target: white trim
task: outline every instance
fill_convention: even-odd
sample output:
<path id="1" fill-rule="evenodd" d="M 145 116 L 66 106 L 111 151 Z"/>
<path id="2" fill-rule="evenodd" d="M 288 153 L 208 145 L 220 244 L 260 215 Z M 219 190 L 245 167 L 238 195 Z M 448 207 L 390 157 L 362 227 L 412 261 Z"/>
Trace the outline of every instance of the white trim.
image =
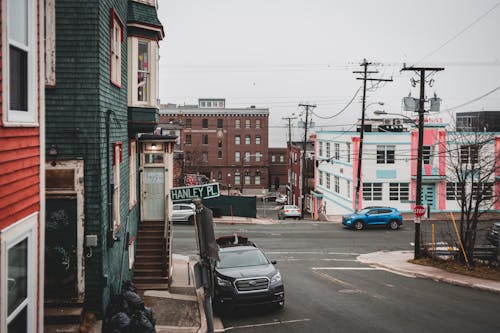
<path id="1" fill-rule="evenodd" d="M 36 330 L 37 317 L 36 316 L 36 307 L 38 303 L 36 300 L 37 294 L 36 295 L 38 275 L 37 267 L 38 263 L 38 254 L 37 256 L 38 243 L 37 230 L 39 218 L 39 213 L 33 213 L 6 228 L 0 232 L 0 273 L 0 295 L 7 295 L 8 257 L 7 259 L 8 250 L 25 239 L 28 239 L 27 268 L 27 299 L 17 307 L 18 312 L 23 306 L 27 306 L 27 332 L 33 332 Z M 7 332 L 8 319 L 8 302 L 4 298 L 0 305 L 0 331 Z M 17 312 L 15 310 L 10 317 L 15 317 Z"/>
<path id="2" fill-rule="evenodd" d="M 37 32 L 36 8 L 37 0 L 28 0 L 28 14 L 27 18 L 28 26 L 28 47 L 20 44 L 14 41 L 9 40 L 8 33 L 8 1 L 2 1 L 2 70 L 2 99 L 3 103 L 2 108 L 2 115 L 3 125 L 7 127 L 34 127 L 39 126 L 39 122 L 37 108 L 38 95 L 37 86 L 37 63 L 38 59 Z M 11 44 L 24 50 L 28 51 L 27 57 L 28 67 L 28 102 L 28 111 L 22 111 L 10 110 L 9 106 L 10 95 L 9 97 L 10 87 L 9 59 L 10 55 L 9 48 Z"/>
<path id="3" fill-rule="evenodd" d="M 129 148 L 130 152 L 129 157 L 129 210 L 136 206 L 137 202 L 137 144 L 137 140 L 129 140 Z"/>
<path id="4" fill-rule="evenodd" d="M 158 46 L 157 42 L 152 40 L 132 36 L 128 38 L 128 93 L 128 102 L 129 106 L 144 107 L 154 107 L 159 108 L 158 97 L 159 78 L 158 75 Z M 148 73 L 148 97 L 146 101 L 139 101 L 137 97 L 137 80 L 138 64 L 137 60 L 138 56 L 138 45 L 139 41 L 147 43 L 148 47 L 149 64 Z"/>

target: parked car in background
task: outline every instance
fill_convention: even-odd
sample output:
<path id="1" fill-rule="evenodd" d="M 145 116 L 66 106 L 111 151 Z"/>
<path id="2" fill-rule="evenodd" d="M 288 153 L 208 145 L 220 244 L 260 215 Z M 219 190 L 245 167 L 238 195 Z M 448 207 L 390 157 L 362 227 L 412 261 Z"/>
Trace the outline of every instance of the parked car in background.
<path id="1" fill-rule="evenodd" d="M 194 204 L 190 203 L 176 203 L 178 204 L 173 204 L 172 217 L 172 221 L 175 222 L 186 222 L 190 224 L 194 224 L 196 213 L 196 209 Z"/>
<path id="2" fill-rule="evenodd" d="M 495 246 L 498 246 L 500 227 L 500 222 L 495 222 L 491 227 L 486 237 L 491 244 Z"/>
<path id="3" fill-rule="evenodd" d="M 290 218 L 299 219 L 301 216 L 301 210 L 295 205 L 284 205 L 278 212 L 278 219 L 283 219 Z"/>
<path id="4" fill-rule="evenodd" d="M 287 195 L 279 194 L 277 198 L 276 199 L 276 203 L 281 204 L 286 204 L 287 202 Z"/>
<path id="5" fill-rule="evenodd" d="M 217 238 L 217 243 L 220 247 L 219 256 L 220 260 L 216 264 L 214 275 L 214 305 L 216 310 L 228 310 L 243 306 L 260 305 L 271 305 L 278 309 L 283 309 L 285 300 L 284 285 L 280 271 L 275 266 L 277 261 L 270 261 L 261 249 L 251 242 L 245 237 L 238 235 L 230 235 Z"/>
<path id="6" fill-rule="evenodd" d="M 353 228 L 357 230 L 361 230 L 367 227 L 372 226 L 386 226 L 393 230 L 397 230 L 401 226 L 403 222 L 402 214 L 395 208 L 387 207 L 369 207 L 361 210 L 357 212 L 350 214 L 344 215 L 342 220 L 342 224 L 350 228 Z"/>
<path id="7" fill-rule="evenodd" d="M 266 201 L 270 202 L 271 201 L 276 201 L 278 193 L 276 192 L 268 192 L 262 197 L 262 201 L 266 202 Z"/>

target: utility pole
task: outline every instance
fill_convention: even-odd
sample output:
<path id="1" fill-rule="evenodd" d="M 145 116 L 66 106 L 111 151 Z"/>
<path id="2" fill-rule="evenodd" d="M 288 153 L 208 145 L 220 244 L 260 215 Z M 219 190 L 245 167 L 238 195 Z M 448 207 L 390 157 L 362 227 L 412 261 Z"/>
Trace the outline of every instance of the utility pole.
<path id="1" fill-rule="evenodd" d="M 288 184 L 289 188 L 287 200 L 289 204 L 293 204 L 292 199 L 293 192 L 292 191 L 292 169 L 291 171 L 292 165 L 292 151 L 291 130 L 291 121 L 295 119 L 297 119 L 297 117 L 282 117 L 283 120 L 288 120 Z"/>
<path id="2" fill-rule="evenodd" d="M 305 107 L 306 113 L 305 125 L 304 136 L 303 146 L 302 159 L 302 168 L 301 172 L 302 176 L 302 182 L 301 187 L 302 185 L 301 194 L 301 219 L 304 219 L 305 202 L 306 176 L 306 158 L 307 138 L 307 134 L 309 118 L 308 119 L 309 113 L 309 108 L 315 108 L 316 106 L 317 105 L 305 104 L 299 104 L 299 107 Z"/>
<path id="3" fill-rule="evenodd" d="M 435 72 L 444 70 L 444 68 L 438 67 L 408 67 L 404 66 L 401 71 L 415 71 L 420 74 L 420 91 L 418 115 L 419 115 L 418 126 L 418 140 L 417 163 L 416 188 L 416 204 L 417 206 L 422 204 L 422 179 L 423 147 L 424 125 L 424 115 L 425 111 L 424 107 L 425 99 L 425 72 L 428 71 L 436 71 Z M 414 259 L 418 259 L 421 257 L 420 246 L 420 217 L 415 217 L 414 253 Z"/>
<path id="4" fill-rule="evenodd" d="M 368 78 L 368 74 L 378 73 L 378 71 L 368 71 L 368 66 L 372 64 L 363 59 L 363 62 L 359 65 L 364 67 L 364 71 L 353 71 L 353 73 L 358 74 L 363 74 L 363 77 L 355 79 L 359 80 L 363 80 L 363 87 L 362 108 L 362 112 L 360 134 L 359 148 L 358 152 L 357 175 L 356 183 L 355 206 L 356 213 L 359 209 L 359 200 L 361 181 L 362 160 L 363 144 L 365 121 L 366 87 L 367 81 L 376 81 L 380 82 L 385 81 L 392 82 L 392 79 Z"/>

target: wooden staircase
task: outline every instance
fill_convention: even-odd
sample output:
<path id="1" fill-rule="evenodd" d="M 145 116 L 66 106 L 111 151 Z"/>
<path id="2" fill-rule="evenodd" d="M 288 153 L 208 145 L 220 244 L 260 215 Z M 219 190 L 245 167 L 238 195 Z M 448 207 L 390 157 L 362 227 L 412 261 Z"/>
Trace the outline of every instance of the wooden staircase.
<path id="1" fill-rule="evenodd" d="M 53 333 L 79 332 L 82 318 L 83 304 L 81 303 L 68 303 L 46 302 L 44 308 L 44 333 Z"/>
<path id="2" fill-rule="evenodd" d="M 159 290 L 164 290 L 168 289 L 169 277 L 170 248 L 165 238 L 165 221 L 141 221 L 139 227 L 137 237 L 134 278 L 134 285 L 140 290 L 150 289 Z M 171 230 L 169 229 L 167 233 L 169 240 Z"/>

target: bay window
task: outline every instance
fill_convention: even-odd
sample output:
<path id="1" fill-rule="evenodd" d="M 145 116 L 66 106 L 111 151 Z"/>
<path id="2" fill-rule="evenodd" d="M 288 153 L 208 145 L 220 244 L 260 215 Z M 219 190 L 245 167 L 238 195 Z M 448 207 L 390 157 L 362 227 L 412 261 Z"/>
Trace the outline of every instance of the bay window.
<path id="1" fill-rule="evenodd" d="M 158 89 L 158 47 L 157 42 L 145 39 L 141 39 L 136 37 L 129 37 L 128 49 L 129 65 L 129 105 L 133 105 L 157 107 Z"/>

